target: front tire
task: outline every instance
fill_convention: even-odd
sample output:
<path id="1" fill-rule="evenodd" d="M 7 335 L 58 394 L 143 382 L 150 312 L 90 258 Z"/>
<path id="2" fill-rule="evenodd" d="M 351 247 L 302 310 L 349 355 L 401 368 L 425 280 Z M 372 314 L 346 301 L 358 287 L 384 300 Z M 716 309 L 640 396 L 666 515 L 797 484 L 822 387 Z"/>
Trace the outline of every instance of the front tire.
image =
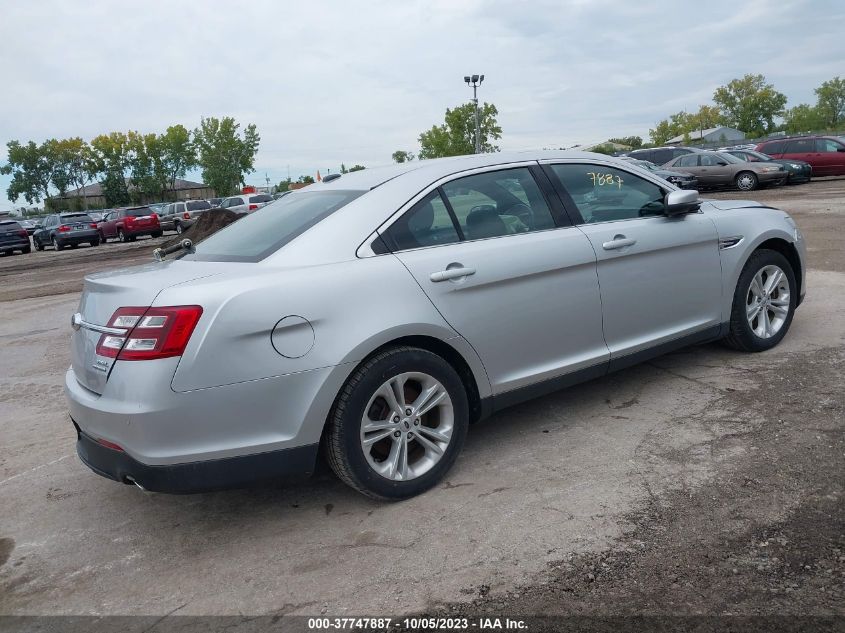
<path id="1" fill-rule="evenodd" d="M 343 482 L 367 496 L 382 500 L 400 500 L 420 494 L 437 484 L 451 467 L 462 448 L 467 431 L 469 418 L 468 398 L 463 383 L 454 368 L 442 358 L 427 350 L 411 347 L 394 347 L 373 356 L 354 371 L 338 395 L 328 419 L 325 446 L 329 465 Z"/>
<path id="2" fill-rule="evenodd" d="M 44 246 L 42 245 L 40 241 L 33 237 L 33 244 L 37 252 L 38 251 L 42 251 L 44 250 Z"/>
<path id="3" fill-rule="evenodd" d="M 752 254 L 739 277 L 733 300 L 729 334 L 725 341 L 730 347 L 747 352 L 759 352 L 773 348 L 784 338 L 791 324 L 796 306 L 798 290 L 794 271 L 788 260 L 779 252 L 763 249 Z"/>
<path id="4" fill-rule="evenodd" d="M 735 184 L 737 188 L 742 191 L 754 191 L 758 186 L 758 179 L 755 173 L 748 171 L 742 171 L 735 178 Z"/>

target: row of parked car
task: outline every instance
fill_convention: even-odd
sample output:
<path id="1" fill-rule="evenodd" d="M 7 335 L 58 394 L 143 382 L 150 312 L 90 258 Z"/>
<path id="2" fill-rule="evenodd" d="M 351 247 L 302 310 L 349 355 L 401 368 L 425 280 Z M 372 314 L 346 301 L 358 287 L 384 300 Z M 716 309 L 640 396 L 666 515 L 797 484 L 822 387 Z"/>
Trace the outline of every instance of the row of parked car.
<path id="1" fill-rule="evenodd" d="M 762 186 L 766 186 L 809 182 L 812 177 L 845 175 L 845 137 L 823 136 L 801 136 L 772 139 L 758 144 L 741 145 L 711 150 L 674 146 L 635 150 L 622 157 L 656 173 L 676 186 L 687 189 L 700 189 L 733 186 L 743 191 L 750 191 Z"/>
<path id="2" fill-rule="evenodd" d="M 170 230 L 180 234 L 194 223 L 200 214 L 213 208 L 223 208 L 238 213 L 250 213 L 272 202 L 276 198 L 268 194 L 253 193 L 221 198 L 156 204 L 88 212 L 62 212 L 33 220 L 0 219 L 0 253 L 15 252 L 29 253 L 32 247 L 40 251 L 50 246 L 57 251 L 83 244 L 89 244 L 93 247 L 112 239 L 122 242 L 131 242 L 142 236 L 160 237 L 164 231 Z"/>

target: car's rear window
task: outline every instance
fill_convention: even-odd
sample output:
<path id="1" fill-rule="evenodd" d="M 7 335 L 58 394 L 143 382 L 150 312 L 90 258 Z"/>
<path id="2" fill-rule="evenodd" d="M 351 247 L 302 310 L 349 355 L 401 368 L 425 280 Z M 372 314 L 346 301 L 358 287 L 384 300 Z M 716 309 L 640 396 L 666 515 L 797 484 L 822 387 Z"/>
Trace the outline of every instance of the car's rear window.
<path id="1" fill-rule="evenodd" d="M 302 193 L 286 196 L 231 224 L 196 245 L 195 253 L 186 253 L 183 258 L 204 261 L 258 262 L 273 253 L 345 205 L 362 195 L 363 191 L 332 190 Z"/>
<path id="2" fill-rule="evenodd" d="M 260 194 L 258 195 L 252 196 L 248 199 L 250 203 L 254 203 L 269 202 L 273 200 L 273 197 L 267 194 Z"/>
<path id="3" fill-rule="evenodd" d="M 5 220 L 0 222 L 0 231 L 5 232 L 10 232 L 17 231 L 22 229 L 21 225 L 16 221 L 11 221 Z"/>
<path id="4" fill-rule="evenodd" d="M 137 217 L 141 217 L 150 215 L 154 212 L 148 207 L 140 207 L 142 208 L 128 209 L 124 212 L 126 216 Z"/>
<path id="5" fill-rule="evenodd" d="M 206 201 L 190 201 L 186 203 L 187 209 L 189 211 L 205 210 L 211 208 L 211 205 Z"/>
<path id="6" fill-rule="evenodd" d="M 64 214 L 60 216 L 61 222 L 70 222 L 74 223 L 85 222 L 93 222 L 93 219 L 87 214 L 78 213 L 80 214 Z"/>

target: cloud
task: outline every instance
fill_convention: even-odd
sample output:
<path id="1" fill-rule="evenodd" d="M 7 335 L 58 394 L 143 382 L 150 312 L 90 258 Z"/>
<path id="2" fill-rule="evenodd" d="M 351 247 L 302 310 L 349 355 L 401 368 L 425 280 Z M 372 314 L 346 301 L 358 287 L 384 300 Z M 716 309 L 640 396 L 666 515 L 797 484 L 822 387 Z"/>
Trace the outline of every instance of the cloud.
<path id="1" fill-rule="evenodd" d="M 710 101 L 714 88 L 748 72 L 762 73 L 795 104 L 813 101 L 812 88 L 840 72 L 845 52 L 845 4 L 835 0 L 814 2 L 714 1 L 707 3 L 586 1 L 392 1 L 228 2 L 222 0 L 128 3 L 97 0 L 76 3 L 49 1 L 6 4 L 0 31 L 0 60 L 5 96 L 0 102 L 0 142 L 74 136 L 88 138 L 113 130 L 162 131 L 173 122 L 195 127 L 202 116 L 231 115 L 244 124 L 256 122 L 263 140 L 251 180 L 261 182 L 266 171 L 275 182 L 285 176 L 338 168 L 341 162 L 371 165 L 389 162 L 393 149 L 416 149 L 418 133 L 441 121 L 446 108 L 465 102 L 471 95 L 461 78 L 468 73 L 485 73 L 479 99 L 497 104 L 504 134 L 500 147 L 508 149 L 588 143 L 619 135 L 647 134 L 649 126 L 670 113 Z"/>

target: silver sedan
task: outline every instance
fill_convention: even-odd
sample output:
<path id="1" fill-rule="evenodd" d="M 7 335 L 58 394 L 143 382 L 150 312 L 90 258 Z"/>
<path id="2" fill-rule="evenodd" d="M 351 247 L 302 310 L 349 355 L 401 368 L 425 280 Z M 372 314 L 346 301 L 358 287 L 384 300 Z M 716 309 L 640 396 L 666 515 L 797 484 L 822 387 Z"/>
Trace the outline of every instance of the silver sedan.
<path id="1" fill-rule="evenodd" d="M 312 472 L 320 454 L 343 481 L 371 497 L 395 500 L 419 494 L 439 482 L 458 456 L 470 423 L 525 400 L 618 370 L 683 346 L 719 340 L 747 353 L 767 350 L 781 342 L 805 293 L 804 239 L 788 213 L 749 201 L 705 201 L 630 163 L 593 153 L 538 152 L 457 157 L 364 170 L 296 191 L 159 263 L 87 276 L 78 312 L 72 317 L 72 360 L 65 386 L 81 460 L 100 475 L 155 491 L 192 492 Z"/>

